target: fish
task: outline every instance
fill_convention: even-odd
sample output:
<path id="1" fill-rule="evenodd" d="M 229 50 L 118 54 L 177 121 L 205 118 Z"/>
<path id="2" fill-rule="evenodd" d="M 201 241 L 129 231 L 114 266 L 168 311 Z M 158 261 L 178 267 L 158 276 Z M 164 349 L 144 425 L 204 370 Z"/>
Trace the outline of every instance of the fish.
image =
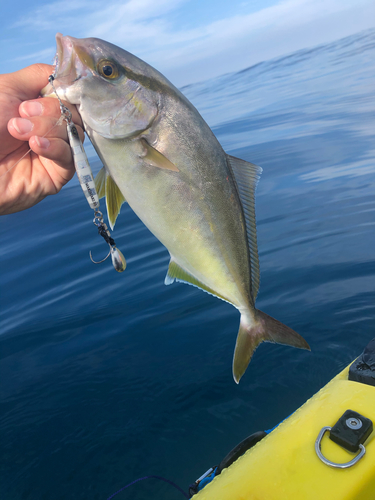
<path id="1" fill-rule="evenodd" d="M 131 53 L 106 41 L 95 38 L 79 39 L 57 33 L 56 38 L 57 48 L 54 84 L 58 96 L 76 107 L 82 119 L 85 130 L 104 166 L 95 178 L 96 189 L 100 198 L 105 196 L 109 221 L 112 229 L 120 212 L 122 204 L 126 201 L 141 220 L 170 253 L 170 262 L 164 284 L 169 285 L 176 281 L 191 284 L 233 305 L 240 313 L 240 324 L 234 351 L 232 370 L 234 381 L 238 384 L 260 342 L 278 343 L 311 350 L 306 340 L 295 331 L 255 307 L 260 278 L 255 211 L 255 192 L 262 169 L 257 165 L 226 154 L 212 131 L 192 103 L 161 73 Z M 42 91 L 43 96 L 56 97 L 50 83 Z"/>

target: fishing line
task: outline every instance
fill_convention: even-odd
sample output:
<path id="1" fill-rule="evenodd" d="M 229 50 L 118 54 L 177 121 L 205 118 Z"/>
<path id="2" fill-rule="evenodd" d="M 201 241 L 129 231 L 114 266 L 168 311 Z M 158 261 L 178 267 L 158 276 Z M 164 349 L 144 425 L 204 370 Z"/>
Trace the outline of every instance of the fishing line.
<path id="1" fill-rule="evenodd" d="M 13 164 L 10 168 L 0 175 L 0 178 L 8 173 L 21 161 L 32 151 L 31 147 L 22 157 Z M 40 137 L 44 138 L 57 126 L 61 125 L 63 121 L 64 118 L 61 116 L 53 126 L 42 136 Z"/>
<path id="2" fill-rule="evenodd" d="M 137 482 L 151 478 L 160 480 L 165 482 L 173 486 L 174 487 L 183 494 L 185 498 L 189 499 L 190 497 L 176 484 L 170 480 L 167 479 L 159 476 L 153 475 L 149 475 L 151 476 L 147 476 L 139 478 L 133 481 L 116 492 L 109 497 L 108 496 L 107 500 L 111 500 L 113 498 L 118 494 Z"/>

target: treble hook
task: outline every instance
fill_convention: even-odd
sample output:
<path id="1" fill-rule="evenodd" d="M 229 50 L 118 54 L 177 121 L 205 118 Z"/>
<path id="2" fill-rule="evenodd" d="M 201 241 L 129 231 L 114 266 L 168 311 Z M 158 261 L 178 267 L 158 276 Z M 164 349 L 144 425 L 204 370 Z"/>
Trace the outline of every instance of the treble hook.
<path id="1" fill-rule="evenodd" d="M 121 272 L 125 271 L 126 265 L 126 261 L 121 251 L 117 248 L 114 240 L 111 236 L 106 224 L 103 221 L 103 217 L 101 211 L 95 211 L 93 222 L 98 228 L 98 233 L 103 237 L 110 247 L 109 252 L 105 258 L 99 261 L 94 261 L 92 257 L 91 250 L 89 254 L 91 261 L 96 264 L 99 264 L 103 262 L 111 255 L 113 265 L 116 271 Z"/>

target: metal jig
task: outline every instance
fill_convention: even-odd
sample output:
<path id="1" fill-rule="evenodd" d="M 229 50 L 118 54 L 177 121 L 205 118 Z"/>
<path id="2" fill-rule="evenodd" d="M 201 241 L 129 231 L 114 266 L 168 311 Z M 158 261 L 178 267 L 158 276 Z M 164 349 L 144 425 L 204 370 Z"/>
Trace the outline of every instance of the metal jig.
<path id="1" fill-rule="evenodd" d="M 121 272 L 125 270 L 126 266 L 126 262 L 122 253 L 116 246 L 115 242 L 111 236 L 107 226 L 104 222 L 102 213 L 98 210 L 100 205 L 91 168 L 89 164 L 88 159 L 76 128 L 72 120 L 72 114 L 68 108 L 64 105 L 58 95 L 53 83 L 55 77 L 51 74 L 48 79 L 58 100 L 60 105 L 61 115 L 60 120 L 65 120 L 67 124 L 67 131 L 75 168 L 79 182 L 89 205 L 94 211 L 94 217 L 93 222 L 98 228 L 98 233 L 103 237 L 110 247 L 108 255 L 100 261 L 94 261 L 90 252 L 90 259 L 96 264 L 103 262 L 111 255 L 113 265 L 116 271 Z"/>
<path id="2" fill-rule="evenodd" d="M 126 262 L 124 257 L 122 253 L 116 246 L 115 242 L 111 236 L 107 226 L 103 220 L 103 216 L 101 212 L 97 210 L 94 214 L 93 222 L 98 228 L 98 232 L 110 246 L 110 250 L 105 258 L 99 261 L 94 261 L 90 250 L 90 258 L 93 263 L 98 264 L 103 262 L 111 255 L 113 265 L 116 271 L 121 272 L 125 270 L 126 266 Z"/>

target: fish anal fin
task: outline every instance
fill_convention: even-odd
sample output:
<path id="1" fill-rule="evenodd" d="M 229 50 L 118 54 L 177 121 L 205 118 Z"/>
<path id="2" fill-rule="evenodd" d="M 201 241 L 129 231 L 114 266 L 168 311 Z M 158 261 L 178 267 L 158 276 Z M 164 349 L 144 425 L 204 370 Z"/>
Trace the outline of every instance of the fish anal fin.
<path id="1" fill-rule="evenodd" d="M 262 168 L 249 162 L 227 155 L 227 162 L 233 174 L 235 180 L 242 205 L 245 218 L 248 244 L 250 254 L 251 276 L 251 283 L 252 295 L 255 303 L 258 292 L 260 280 L 259 261 L 257 243 L 255 208 L 255 192 L 260 176 L 262 172 Z"/>
<path id="2" fill-rule="evenodd" d="M 201 289 L 206 292 L 219 298 L 225 301 L 229 302 L 225 297 L 221 295 L 217 292 L 204 284 L 190 273 L 184 269 L 172 259 L 171 259 L 166 277 L 164 282 L 166 285 L 170 285 L 175 281 L 184 283 L 192 285 Z"/>
<path id="3" fill-rule="evenodd" d="M 106 174 L 105 189 L 106 202 L 108 218 L 111 229 L 113 229 L 118 215 L 120 211 L 122 204 L 126 201 L 120 190 L 115 182 L 110 175 Z"/>
<path id="4" fill-rule="evenodd" d="M 150 165 L 159 168 L 172 171 L 179 172 L 179 170 L 169 159 L 156 149 L 148 143 L 146 139 L 142 137 L 141 143 L 144 148 L 145 154 L 141 157 Z"/>
<path id="5" fill-rule="evenodd" d="M 310 350 L 308 343 L 296 332 L 282 323 L 259 310 L 255 310 L 254 318 L 251 322 L 246 315 L 242 314 L 240 324 L 233 360 L 233 378 L 237 384 L 245 371 L 255 350 L 261 342 L 269 342 L 282 344 L 304 349 Z"/>

